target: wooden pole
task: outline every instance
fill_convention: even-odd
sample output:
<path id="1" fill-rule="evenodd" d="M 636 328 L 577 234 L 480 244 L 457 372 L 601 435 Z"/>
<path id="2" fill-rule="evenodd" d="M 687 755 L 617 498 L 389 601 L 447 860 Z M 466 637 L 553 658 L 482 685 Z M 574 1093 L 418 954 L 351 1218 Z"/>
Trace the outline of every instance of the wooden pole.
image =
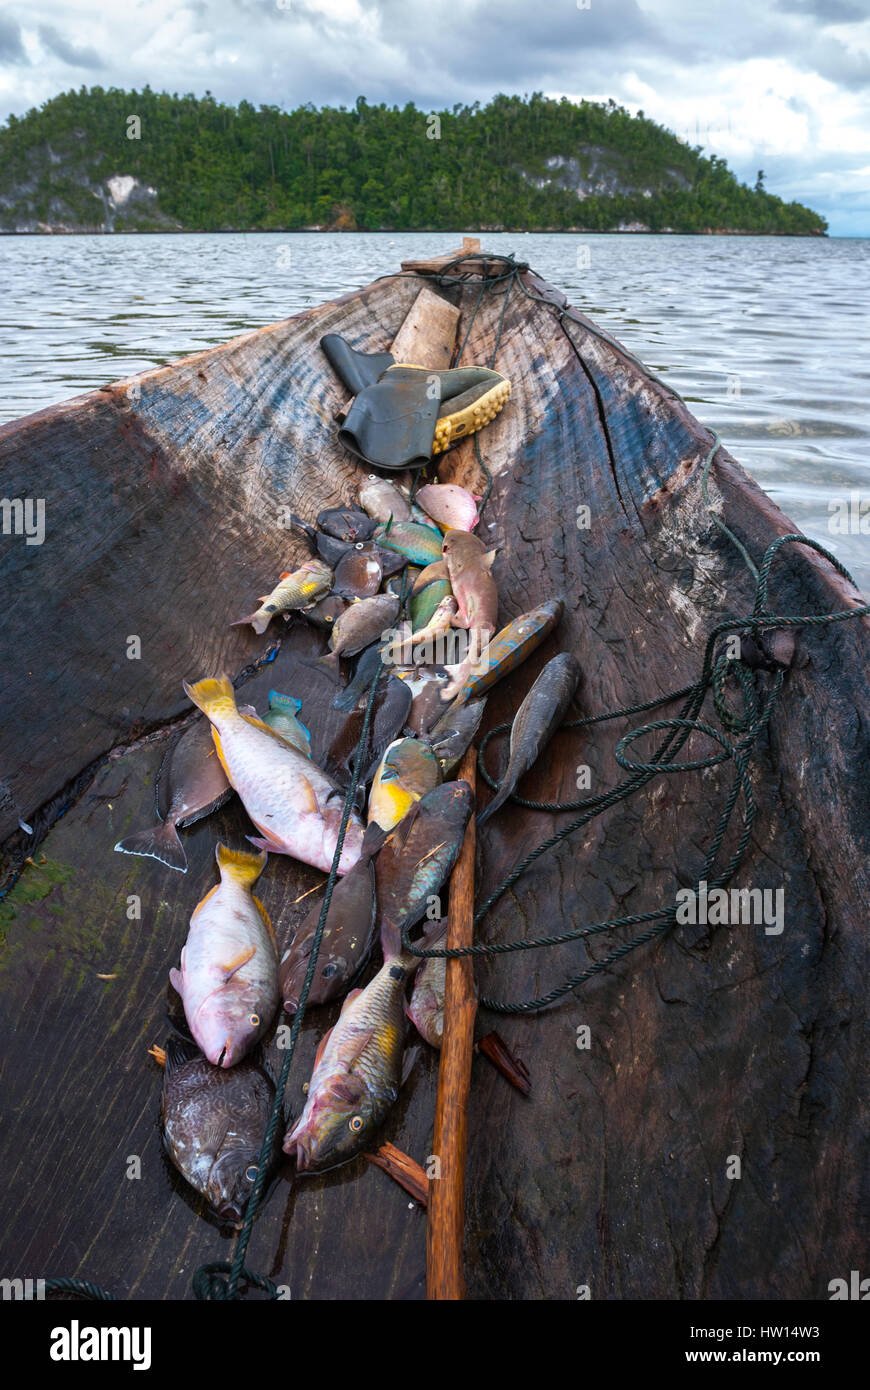
<path id="1" fill-rule="evenodd" d="M 477 1005 L 471 956 L 447 960 L 443 1032 L 435 1114 L 433 1154 L 440 1162 L 440 1177 L 430 1178 L 427 1224 L 427 1299 L 432 1300 L 461 1300 L 466 1296 L 462 1262 L 464 1229 L 467 1120 L 475 1016 Z M 475 846 L 475 822 L 472 814 L 451 879 L 446 946 L 452 949 L 472 945 L 473 934 Z M 474 795 L 476 778 L 476 749 L 468 748 L 457 776 L 469 783 Z"/>

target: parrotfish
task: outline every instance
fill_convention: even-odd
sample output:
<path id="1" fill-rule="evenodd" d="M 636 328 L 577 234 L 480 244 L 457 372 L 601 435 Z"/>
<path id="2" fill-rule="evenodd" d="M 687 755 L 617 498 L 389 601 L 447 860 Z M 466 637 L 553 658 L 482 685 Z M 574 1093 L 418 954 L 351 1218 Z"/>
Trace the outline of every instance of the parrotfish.
<path id="1" fill-rule="evenodd" d="M 352 991 L 345 1000 L 339 1019 L 319 1044 L 303 1113 L 284 1137 L 284 1153 L 295 1155 L 297 1172 L 321 1172 L 347 1162 L 368 1146 L 397 1098 L 406 1075 L 403 1065 L 406 1026 L 403 1009 L 405 989 L 417 966 L 419 959 L 401 950 L 401 940 L 394 928 L 384 925 L 381 936 L 384 964 L 365 989 Z"/>
<path id="2" fill-rule="evenodd" d="M 362 511 L 352 507 L 327 508 L 318 514 L 316 521 L 318 529 L 339 540 L 349 542 L 366 541 L 371 537 L 376 527 L 376 521 Z"/>
<path id="3" fill-rule="evenodd" d="M 441 776 L 437 758 L 429 746 L 413 738 L 394 740 L 386 750 L 376 772 L 369 795 L 368 816 L 369 823 L 375 823 L 385 830 L 392 830 L 415 802 L 440 783 Z"/>
<path id="4" fill-rule="evenodd" d="M 483 541 L 466 531 L 451 529 L 444 535 L 443 552 L 453 593 L 460 606 L 454 620 L 454 626 L 475 630 L 488 639 L 497 628 L 498 592 L 490 571 L 496 551 L 488 551 Z"/>
<path id="5" fill-rule="evenodd" d="M 561 619 L 565 604 L 560 598 L 550 600 L 513 620 L 492 638 L 484 650 L 480 661 L 465 670 L 465 662 L 449 673 L 453 678 L 444 693 L 455 696 L 454 708 L 487 691 L 498 681 L 514 670 L 540 645 Z"/>
<path id="6" fill-rule="evenodd" d="M 486 705 L 486 697 L 460 705 L 451 705 L 446 712 L 429 731 L 428 738 L 441 770 L 442 779 L 447 780 L 458 765 L 478 730 Z"/>
<path id="7" fill-rule="evenodd" d="M 400 822 L 387 836 L 375 860 L 376 886 L 379 921 L 398 932 L 412 927 L 424 916 L 432 896 L 437 895 L 455 863 L 473 807 L 473 796 L 467 782 L 454 781 L 436 787 L 414 803 Z"/>
<path id="8" fill-rule="evenodd" d="M 280 735 L 287 742 L 305 756 L 311 758 L 311 735 L 309 729 L 296 717 L 301 709 L 301 701 L 271 689 L 268 696 L 269 708 L 262 721 Z"/>
<path id="9" fill-rule="evenodd" d="M 190 699 L 207 715 L 213 726 L 213 738 L 225 772 L 262 837 L 249 837 L 256 846 L 274 853 L 289 854 L 328 873 L 335 851 L 345 798 L 339 786 L 310 759 L 291 746 L 261 720 L 239 713 L 230 681 L 226 676 L 183 685 Z M 337 872 L 346 873 L 358 859 L 364 831 L 357 812 L 351 810 Z"/>
<path id="10" fill-rule="evenodd" d="M 465 489 L 455 484 L 429 484 L 417 489 L 416 498 L 424 510 L 438 525 L 444 531 L 458 529 L 470 532 L 477 526 L 479 519 L 476 503 L 479 499 Z"/>
<path id="11" fill-rule="evenodd" d="M 417 737 L 428 732 L 446 710 L 447 706 L 442 696 L 449 686 L 450 677 L 444 666 L 410 666 L 395 669 L 395 675 L 409 687 L 412 696 L 410 708 L 406 718 L 405 727 L 410 734 Z"/>
<path id="12" fill-rule="evenodd" d="M 509 759 L 497 793 L 477 818 L 479 826 L 498 810 L 512 793 L 520 779 L 533 765 L 561 723 L 578 686 L 581 676 L 580 664 L 572 654 L 563 651 L 546 664 L 520 706 L 511 729 Z"/>
<path id="13" fill-rule="evenodd" d="M 410 517 L 410 506 L 407 498 L 395 484 L 374 474 L 370 474 L 365 487 L 360 490 L 360 504 L 370 517 L 381 523 L 388 523 L 391 516 L 395 522 L 407 521 Z"/>
<path id="14" fill-rule="evenodd" d="M 449 582 L 447 564 L 443 557 L 428 564 L 415 575 L 411 588 L 411 594 L 415 596 L 434 582 Z"/>
<path id="15" fill-rule="evenodd" d="M 379 590 L 383 574 L 383 569 L 376 546 L 371 542 L 357 541 L 340 560 L 334 571 L 334 592 L 346 598 L 366 598 L 375 595 Z"/>
<path id="16" fill-rule="evenodd" d="M 239 1061 L 269 1028 L 280 1004 L 277 943 L 267 912 L 251 890 L 266 864 L 267 855 L 231 850 L 219 843 L 215 848 L 221 881 L 205 895 L 191 916 L 187 940 L 181 954 L 181 968 L 170 970 L 170 981 L 181 997 L 190 1032 L 208 1060 L 216 1066 L 227 1068 Z"/>
<path id="17" fill-rule="evenodd" d="M 441 559 L 442 549 L 442 536 L 436 528 L 409 521 L 391 523 L 378 527 L 374 537 L 381 548 L 395 551 L 414 564 L 424 566 Z"/>
<path id="18" fill-rule="evenodd" d="M 423 958 L 415 976 L 411 997 L 405 1008 L 405 1012 L 423 1039 L 433 1047 L 440 1050 L 442 1044 L 447 961 L 445 957 Z M 439 929 L 425 941 L 426 949 L 442 949 L 446 946 L 447 934 L 446 922 L 435 924 Z"/>
<path id="19" fill-rule="evenodd" d="M 410 598 L 408 609 L 414 631 L 424 629 L 429 623 L 440 606 L 448 598 L 452 598 L 452 592 L 448 578 L 434 580 Z"/>
<path id="20" fill-rule="evenodd" d="M 345 994 L 367 962 L 375 939 L 376 915 L 374 870 L 370 856 L 381 846 L 382 837 L 367 833 L 361 858 L 351 871 L 334 885 L 308 1000 L 309 1004 L 324 1004 Z M 307 970 L 323 903 L 318 902 L 309 912 L 296 930 L 290 945 L 281 958 L 279 973 L 282 999 L 288 1015 L 296 1012 Z"/>
<path id="21" fill-rule="evenodd" d="M 354 655 L 370 645 L 392 626 L 398 614 L 399 600 L 391 594 L 381 594 L 353 602 L 334 624 L 330 640 L 331 653 L 320 659 L 321 664 L 327 665 L 337 672 L 341 656 Z"/>
<path id="22" fill-rule="evenodd" d="M 410 635 L 409 641 L 413 644 L 423 643 L 431 641 L 449 630 L 456 615 L 458 606 L 456 599 L 449 593 L 442 599 L 425 624 Z"/>
<path id="23" fill-rule="evenodd" d="M 161 1125 L 164 1144 L 174 1166 L 194 1189 L 205 1197 L 217 1217 L 234 1225 L 240 1225 L 257 1174 L 261 1149 L 274 1100 L 275 1085 L 263 1066 L 249 1056 L 228 1071 L 212 1066 L 194 1043 L 172 1037 L 164 1049 L 156 1047 L 149 1051 L 164 1068 L 161 1107 Z M 270 1171 L 280 1156 L 280 1129 L 269 1162 Z"/>
<path id="24" fill-rule="evenodd" d="M 382 665 L 380 653 L 375 645 L 364 651 L 358 660 L 352 680 L 333 700 L 333 708 L 348 711 L 352 710 L 369 692 L 376 673 L 380 671 Z"/>
<path id="25" fill-rule="evenodd" d="M 261 608 L 230 625 L 235 626 L 249 623 L 257 634 L 262 634 L 276 614 L 306 607 L 315 603 L 331 591 L 333 580 L 332 570 L 322 560 L 312 559 L 293 572 L 284 572 L 280 577 L 278 584 L 271 593 L 261 598 Z"/>
<path id="26" fill-rule="evenodd" d="M 163 822 L 150 829 L 132 834 L 115 845 L 116 851 L 154 858 L 176 870 L 186 873 L 187 863 L 185 851 L 177 831 L 178 827 L 191 825 L 214 811 L 230 797 L 233 791 L 216 754 L 208 721 L 198 717 L 192 726 L 174 737 L 161 764 L 157 778 L 157 813 Z"/>

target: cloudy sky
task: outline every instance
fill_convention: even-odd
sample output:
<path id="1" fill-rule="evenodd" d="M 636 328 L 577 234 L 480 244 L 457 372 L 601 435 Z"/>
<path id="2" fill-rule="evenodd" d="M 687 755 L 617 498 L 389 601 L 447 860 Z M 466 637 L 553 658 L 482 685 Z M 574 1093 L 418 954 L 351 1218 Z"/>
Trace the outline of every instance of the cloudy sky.
<path id="1" fill-rule="evenodd" d="M 768 190 L 809 203 L 828 217 L 834 234 L 870 236 L 870 0 L 541 0 L 189 0 L 4 0 L 0 14 L 0 115 L 21 114 L 60 91 L 85 84 L 202 93 L 207 89 L 227 102 L 352 104 L 358 95 L 392 104 L 413 100 L 426 110 L 487 98 L 499 91 L 616 100 L 725 157 L 740 177 L 750 181 L 764 168 Z"/>

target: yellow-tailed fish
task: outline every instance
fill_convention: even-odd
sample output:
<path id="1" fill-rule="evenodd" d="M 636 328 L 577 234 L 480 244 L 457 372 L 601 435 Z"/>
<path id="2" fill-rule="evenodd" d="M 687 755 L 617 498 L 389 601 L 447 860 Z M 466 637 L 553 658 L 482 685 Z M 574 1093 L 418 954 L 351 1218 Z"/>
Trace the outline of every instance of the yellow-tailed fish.
<path id="1" fill-rule="evenodd" d="M 215 745 L 225 772 L 262 837 L 248 837 L 254 845 L 270 852 L 291 855 L 328 873 L 334 855 L 345 799 L 341 787 L 314 763 L 256 717 L 244 715 L 238 710 L 232 685 L 226 676 L 183 685 L 187 695 L 211 720 Z M 358 813 L 352 807 L 337 872 L 345 874 L 359 858 L 364 830 Z"/>
<path id="2" fill-rule="evenodd" d="M 392 830 L 404 816 L 411 806 L 440 783 L 441 776 L 437 757 L 429 746 L 413 738 L 396 739 L 386 750 L 376 772 L 369 795 L 368 816 L 369 824 L 376 823 L 384 830 Z"/>
<path id="3" fill-rule="evenodd" d="M 279 613 L 305 608 L 314 604 L 331 591 L 333 580 L 333 573 L 329 566 L 319 559 L 312 559 L 293 572 L 284 572 L 280 577 L 279 582 L 270 594 L 261 597 L 261 607 L 244 618 L 233 622 L 232 626 L 250 623 L 257 635 L 264 633 L 272 618 Z"/>
<path id="4" fill-rule="evenodd" d="M 280 1004 L 277 943 L 267 912 L 251 891 L 266 863 L 267 855 L 231 850 L 219 843 L 215 851 L 221 878 L 193 911 L 179 969 L 170 970 L 170 981 L 180 995 L 191 1034 L 210 1063 L 227 1068 L 240 1060 L 256 1041 L 268 1031 Z"/>

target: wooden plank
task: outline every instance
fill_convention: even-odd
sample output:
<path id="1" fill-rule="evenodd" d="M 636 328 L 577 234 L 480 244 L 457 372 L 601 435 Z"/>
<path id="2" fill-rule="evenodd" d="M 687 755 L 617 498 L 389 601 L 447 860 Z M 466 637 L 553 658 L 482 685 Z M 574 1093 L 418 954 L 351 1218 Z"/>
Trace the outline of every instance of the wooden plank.
<path id="1" fill-rule="evenodd" d="M 390 346 L 395 362 L 430 367 L 434 370 L 449 368 L 455 347 L 460 309 L 424 285 L 419 292 Z M 335 415 L 339 424 L 344 420 L 352 402 L 351 396 Z"/>
<path id="2" fill-rule="evenodd" d="M 461 1300 L 466 1296 L 463 1266 L 467 1133 L 474 1027 L 477 1008 L 472 957 L 447 960 L 444 1005 L 444 1023 L 434 1123 L 433 1156 L 440 1163 L 437 1175 L 430 1177 L 427 1228 L 427 1298 L 432 1301 Z M 473 945 L 475 843 L 475 820 L 472 816 L 451 878 L 446 943 L 448 949 L 458 949 Z M 476 751 L 472 746 L 465 755 L 457 776 L 468 783 L 474 793 L 476 785 Z"/>

